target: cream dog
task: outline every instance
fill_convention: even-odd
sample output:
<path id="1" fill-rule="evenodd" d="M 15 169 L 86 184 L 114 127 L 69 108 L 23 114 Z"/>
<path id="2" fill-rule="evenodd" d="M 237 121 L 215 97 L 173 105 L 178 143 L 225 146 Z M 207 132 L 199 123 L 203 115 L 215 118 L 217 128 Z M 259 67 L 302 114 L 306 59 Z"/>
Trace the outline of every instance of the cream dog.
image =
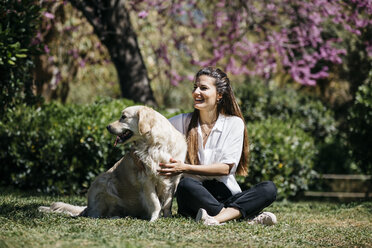
<path id="1" fill-rule="evenodd" d="M 162 211 L 164 218 L 171 215 L 172 198 L 180 179 L 180 175 L 172 177 L 166 177 L 158 175 L 157 170 L 159 167 L 159 163 L 167 163 L 172 158 L 178 160 L 184 161 L 186 155 L 187 145 L 184 136 L 174 128 L 170 122 L 162 115 L 150 108 L 143 106 L 132 106 L 123 110 L 121 118 L 107 126 L 108 131 L 113 134 L 117 135 L 115 143 L 126 143 L 133 142 L 132 150 L 128 153 L 106 172 L 99 175 L 92 184 L 88 191 L 88 207 L 75 206 L 60 202 L 54 203 L 49 207 L 39 207 L 39 210 L 45 212 L 63 212 L 75 216 L 104 217 L 119 217 L 130 216 L 153 221 L 160 217 Z"/>

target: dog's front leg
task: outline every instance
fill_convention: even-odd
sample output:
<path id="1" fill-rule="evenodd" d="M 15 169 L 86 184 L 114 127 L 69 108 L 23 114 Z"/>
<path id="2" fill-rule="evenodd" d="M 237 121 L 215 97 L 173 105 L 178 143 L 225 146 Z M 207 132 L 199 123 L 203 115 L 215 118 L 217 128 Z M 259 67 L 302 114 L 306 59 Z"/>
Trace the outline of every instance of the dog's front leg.
<path id="1" fill-rule="evenodd" d="M 154 221 L 159 218 L 160 213 L 161 209 L 161 205 L 158 196 L 157 197 L 155 186 L 151 183 L 146 183 L 144 186 L 144 203 L 145 207 L 148 211 L 149 215 L 151 216 L 150 221 Z"/>
<path id="2" fill-rule="evenodd" d="M 162 204 L 162 208 L 163 216 L 166 217 L 171 217 L 172 213 L 171 214 L 172 205 L 172 201 L 174 192 L 173 185 L 169 184 L 165 185 L 164 186 L 161 193 L 158 192 L 159 197 Z"/>
<path id="3" fill-rule="evenodd" d="M 181 175 L 179 175 L 168 180 L 172 180 L 166 184 L 166 189 L 162 195 L 161 202 L 162 200 L 163 205 L 162 209 L 164 218 L 165 217 L 171 217 L 172 215 L 172 209 L 173 197 L 175 193 L 177 187 L 181 177 Z"/>
<path id="4" fill-rule="evenodd" d="M 171 211 L 172 207 L 172 194 L 169 194 L 169 195 L 165 197 L 163 209 L 163 216 L 167 218 L 167 217 L 171 217 L 172 215 Z"/>

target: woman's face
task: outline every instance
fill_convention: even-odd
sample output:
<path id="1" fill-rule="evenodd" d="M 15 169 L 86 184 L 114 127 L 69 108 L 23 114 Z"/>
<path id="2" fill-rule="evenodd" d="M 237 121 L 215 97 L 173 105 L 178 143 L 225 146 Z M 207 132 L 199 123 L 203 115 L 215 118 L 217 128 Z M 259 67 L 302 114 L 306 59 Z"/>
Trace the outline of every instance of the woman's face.
<path id="1" fill-rule="evenodd" d="M 215 111 L 217 106 L 217 102 L 221 97 L 221 95 L 217 93 L 217 90 L 215 84 L 215 79 L 211 77 L 205 75 L 201 75 L 196 81 L 192 94 L 194 101 L 194 108 L 205 111 Z"/>

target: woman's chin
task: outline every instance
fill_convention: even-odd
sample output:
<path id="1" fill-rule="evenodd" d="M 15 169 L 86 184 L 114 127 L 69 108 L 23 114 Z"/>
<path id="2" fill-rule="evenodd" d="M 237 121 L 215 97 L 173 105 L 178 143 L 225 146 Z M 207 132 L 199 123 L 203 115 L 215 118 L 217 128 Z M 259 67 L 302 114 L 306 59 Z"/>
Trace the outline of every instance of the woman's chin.
<path id="1" fill-rule="evenodd" d="M 205 107 L 206 106 L 202 106 L 204 105 L 200 103 L 194 103 L 194 108 L 199 110 L 203 110 Z"/>
<path id="2" fill-rule="evenodd" d="M 208 112 L 212 111 L 216 111 L 217 109 L 217 107 L 215 106 L 210 106 L 206 104 L 202 104 L 198 103 L 200 104 L 194 104 L 194 108 L 199 110 L 200 111 L 206 111 Z"/>

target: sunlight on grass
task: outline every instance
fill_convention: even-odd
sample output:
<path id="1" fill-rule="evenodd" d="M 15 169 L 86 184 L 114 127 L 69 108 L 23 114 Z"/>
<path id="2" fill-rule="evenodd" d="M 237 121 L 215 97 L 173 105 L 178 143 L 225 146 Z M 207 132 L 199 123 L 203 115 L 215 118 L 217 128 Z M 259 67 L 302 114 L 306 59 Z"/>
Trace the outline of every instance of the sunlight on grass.
<path id="1" fill-rule="evenodd" d="M 234 221 L 222 226 L 204 226 L 191 220 L 177 216 L 172 218 L 160 219 L 154 223 L 132 218 L 108 219 L 73 218 L 59 214 L 44 214 L 37 211 L 37 206 L 49 204 L 53 201 L 62 201 L 80 205 L 85 203 L 85 198 L 77 196 L 65 197 L 56 197 L 39 194 L 32 194 L 2 188 L 0 198 L 0 247 L 134 247 L 256 247 L 279 246 L 292 247 L 345 246 L 370 246 L 372 242 L 371 234 L 372 230 L 372 202 L 342 204 L 322 202 L 277 202 L 266 210 L 276 213 L 279 221 L 277 225 L 269 227 L 258 225 L 250 225 L 244 221 Z M 174 206 L 173 212 L 177 211 Z"/>

